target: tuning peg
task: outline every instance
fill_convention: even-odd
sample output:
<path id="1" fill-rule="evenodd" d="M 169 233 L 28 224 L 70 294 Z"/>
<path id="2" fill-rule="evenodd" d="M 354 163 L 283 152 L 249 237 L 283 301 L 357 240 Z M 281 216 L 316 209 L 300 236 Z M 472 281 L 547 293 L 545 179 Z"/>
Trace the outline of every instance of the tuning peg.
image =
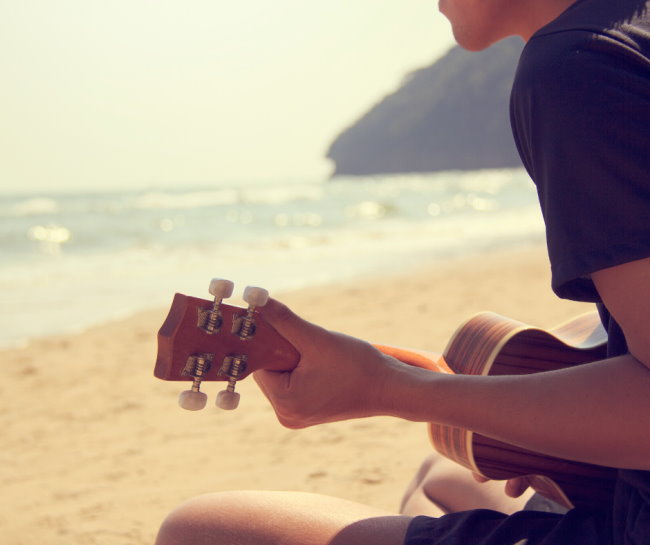
<path id="1" fill-rule="evenodd" d="M 207 401 L 207 395 L 203 392 L 191 390 L 187 390 L 181 392 L 178 399 L 179 406 L 184 409 L 187 410 L 195 411 L 203 409 L 206 405 Z"/>
<path id="2" fill-rule="evenodd" d="M 189 357 L 182 374 L 191 377 L 193 381 L 191 389 L 181 392 L 178 399 L 178 402 L 181 408 L 194 411 L 203 409 L 206 405 L 207 401 L 207 395 L 199 390 L 205 373 L 209 370 L 211 363 L 211 354 L 196 354 Z"/>
<path id="3" fill-rule="evenodd" d="M 268 302 L 269 296 L 269 291 L 263 288 L 251 286 L 247 286 L 244 291 L 243 297 L 244 301 L 252 307 L 259 307 L 264 306 Z"/>
<path id="4" fill-rule="evenodd" d="M 269 293 L 266 289 L 258 287 L 248 286 L 244 289 L 243 299 L 249 305 L 247 309 L 246 314 L 237 320 L 236 326 L 233 330 L 242 340 L 246 340 L 252 338 L 254 331 L 254 314 L 255 308 L 264 306 L 268 301 L 269 297 Z"/>
<path id="5" fill-rule="evenodd" d="M 240 394 L 236 392 L 226 389 L 218 393 L 215 404 L 219 408 L 226 410 L 233 410 L 237 408 L 239 404 L 240 398 Z"/>
<path id="6" fill-rule="evenodd" d="M 236 383 L 241 374 L 245 371 L 247 364 L 247 357 L 244 355 L 235 355 L 224 358 L 219 375 L 226 375 L 228 383 L 225 389 L 218 393 L 216 400 L 216 406 L 222 409 L 229 410 L 237 409 L 240 399 L 240 394 L 235 392 Z"/>
<path id="7" fill-rule="evenodd" d="M 215 297 L 215 300 L 219 300 L 231 297 L 234 289 L 234 283 L 229 280 L 218 278 L 213 278 L 210 283 L 209 288 L 209 293 Z"/>
<path id="8" fill-rule="evenodd" d="M 218 278 L 213 278 L 210 283 L 209 287 L 209 291 L 214 297 L 212 309 L 206 315 L 205 323 L 202 327 L 208 334 L 212 334 L 218 331 L 221 326 L 221 321 L 219 312 L 219 308 L 223 299 L 231 296 L 234 289 L 234 283 L 229 280 Z"/>

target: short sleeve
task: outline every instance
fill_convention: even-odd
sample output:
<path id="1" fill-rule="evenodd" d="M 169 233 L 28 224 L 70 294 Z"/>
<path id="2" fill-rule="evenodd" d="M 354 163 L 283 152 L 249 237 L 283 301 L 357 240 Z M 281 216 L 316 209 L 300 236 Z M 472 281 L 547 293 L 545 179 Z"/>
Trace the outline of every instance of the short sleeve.
<path id="1" fill-rule="evenodd" d="M 650 61 L 636 46 L 612 37 L 587 31 L 573 30 L 552 35 L 535 37 L 528 43 L 522 55 L 511 98 L 511 118 L 516 142 L 524 164 L 536 184 L 546 227 L 548 248 L 552 271 L 552 288 L 561 297 L 584 301 L 598 301 L 598 295 L 589 276 L 595 271 L 650 256 Z"/>

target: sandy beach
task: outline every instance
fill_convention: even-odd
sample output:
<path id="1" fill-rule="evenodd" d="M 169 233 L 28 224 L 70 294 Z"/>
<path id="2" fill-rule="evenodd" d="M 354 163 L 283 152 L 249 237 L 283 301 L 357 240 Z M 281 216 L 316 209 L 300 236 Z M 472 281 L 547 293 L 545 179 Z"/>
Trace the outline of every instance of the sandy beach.
<path id="1" fill-rule="evenodd" d="M 211 404 L 221 385 L 209 384 L 204 388 L 210 397 L 208 409 L 196 414 L 180 410 L 175 403 L 181 384 L 161 382 L 151 376 L 156 352 L 156 333 L 168 310 L 162 308 L 74 335 L 35 340 L 28 347 L 0 351 L 4 378 L 1 397 L 2 459 L 0 466 L 0 534 L 3 545 L 143 545 L 152 543 L 160 521 L 177 503 L 202 492 L 255 488 L 311 491 L 338 496 L 395 510 L 404 486 L 430 448 L 425 425 L 384 418 L 358 420 L 298 431 L 282 429 L 252 380 L 241 382 L 242 405 L 236 412 L 220 412 Z M 391 276 L 380 275 L 362 281 L 275 295 L 306 318 L 333 329 L 373 341 L 440 351 L 459 323 L 476 312 L 490 310 L 547 328 L 592 308 L 588 305 L 558 300 L 550 291 L 550 275 L 544 248 L 533 247 L 456 259 Z"/>

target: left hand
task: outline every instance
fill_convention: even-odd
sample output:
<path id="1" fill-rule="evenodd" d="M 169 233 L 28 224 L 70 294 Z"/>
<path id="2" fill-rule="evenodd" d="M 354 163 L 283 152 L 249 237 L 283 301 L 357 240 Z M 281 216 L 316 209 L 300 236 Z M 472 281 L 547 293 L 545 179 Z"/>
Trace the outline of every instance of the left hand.
<path id="1" fill-rule="evenodd" d="M 294 346 L 301 355 L 297 368 L 289 372 L 255 371 L 254 378 L 273 406 L 279 420 L 285 426 L 291 428 L 301 428 L 322 423 L 390 413 L 390 400 L 387 394 L 393 379 L 406 365 L 382 353 L 367 342 L 348 336 L 330 331 L 302 319 L 280 302 L 271 298 L 262 310 L 263 318 Z"/>
<path id="2" fill-rule="evenodd" d="M 530 486 L 530 479 L 525 476 L 520 477 L 516 477 L 506 480 L 504 490 L 506 495 L 512 498 L 517 498 L 523 495 L 527 491 Z M 490 479 L 474 472 L 473 477 L 477 482 L 482 483 L 490 481 Z"/>

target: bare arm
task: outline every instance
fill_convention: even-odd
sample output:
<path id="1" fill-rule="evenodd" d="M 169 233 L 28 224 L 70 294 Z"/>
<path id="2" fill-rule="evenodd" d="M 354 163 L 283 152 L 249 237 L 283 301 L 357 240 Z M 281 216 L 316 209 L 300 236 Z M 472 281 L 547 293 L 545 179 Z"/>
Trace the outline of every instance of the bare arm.
<path id="1" fill-rule="evenodd" d="M 301 363 L 293 373 L 258 373 L 256 378 L 274 406 L 282 423 L 290 427 L 301 427 L 341 419 L 386 414 L 417 421 L 435 421 L 471 429 L 503 441 L 555 456 L 618 467 L 650 469 L 650 436 L 647 432 L 650 415 L 650 350 L 647 332 L 650 328 L 650 258 L 598 272 L 593 277 L 601 296 L 625 332 L 631 351 L 629 355 L 558 371 L 519 376 L 487 377 L 437 374 L 405 365 L 383 355 L 361 341 L 326 331 L 302 320 L 278 303 L 273 303 L 266 314 L 270 322 L 297 347 L 301 354 Z"/>
<path id="2" fill-rule="evenodd" d="M 465 426 L 502 440 L 538 451 L 563 457 L 618 467 L 650 469 L 650 436 L 647 432 L 650 417 L 650 259 L 645 259 L 594 273 L 593 279 L 603 300 L 623 329 L 630 348 L 630 355 L 554 372 L 516 377 L 493 377 L 478 381 L 473 377 L 460 377 L 443 390 L 445 399 L 439 405 L 453 407 L 454 412 L 443 416 L 447 422 Z M 470 395 L 481 411 L 472 412 L 447 402 L 446 397 L 454 395 Z"/>
<path id="3" fill-rule="evenodd" d="M 558 371 L 519 376 L 488 377 L 476 376 L 425 376 L 415 370 L 410 384 L 405 380 L 395 392 L 397 399 L 416 389 L 427 394 L 410 396 L 415 402 L 398 408 L 392 414 L 416 421 L 426 421 L 429 414 L 437 421 L 470 429 L 503 441 L 536 451 L 565 458 L 618 467 L 650 469 L 650 439 L 647 432 L 650 415 L 650 371 L 633 358 L 626 356 Z"/>

